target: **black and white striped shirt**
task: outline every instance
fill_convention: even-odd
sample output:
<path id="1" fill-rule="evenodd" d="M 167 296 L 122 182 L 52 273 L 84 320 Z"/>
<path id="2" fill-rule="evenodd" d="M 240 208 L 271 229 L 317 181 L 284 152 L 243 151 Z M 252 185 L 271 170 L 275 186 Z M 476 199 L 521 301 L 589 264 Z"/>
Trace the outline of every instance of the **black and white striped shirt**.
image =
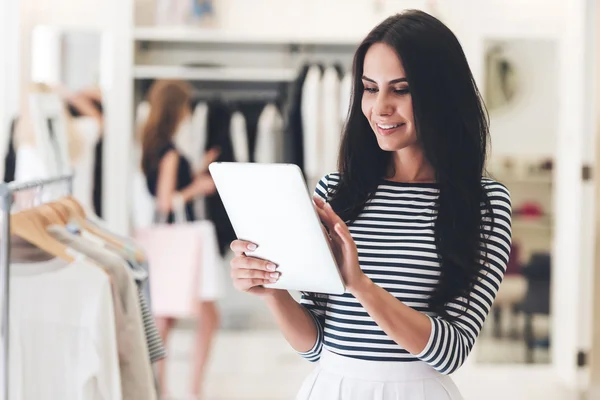
<path id="1" fill-rule="evenodd" d="M 324 346 L 330 351 L 341 355 L 365 360 L 405 362 L 424 361 L 443 374 L 450 374 L 462 365 L 470 352 L 488 314 L 503 277 L 510 251 L 511 237 L 511 206 L 509 193 L 505 186 L 490 179 L 483 179 L 482 184 L 488 194 L 494 213 L 494 222 L 487 221 L 484 225 L 487 249 L 484 266 L 479 280 L 470 294 L 470 303 L 460 299 L 447 304 L 449 314 L 459 318 L 449 321 L 436 315 L 428 307 L 428 297 L 439 282 L 440 266 L 434 239 L 434 226 L 439 190 L 435 184 L 401 183 L 382 180 L 373 198 L 368 202 L 360 215 L 349 227 L 358 249 L 360 266 L 369 278 L 405 304 L 428 315 L 433 328 L 428 343 L 421 354 L 413 355 L 394 342 L 374 321 L 362 306 L 351 294 L 329 295 L 328 299 L 316 298 L 310 294 L 302 295 L 301 304 L 309 310 L 318 327 L 318 339 L 313 349 L 301 355 L 311 361 L 317 361 Z M 326 200 L 328 191 L 332 191 L 339 182 L 339 174 L 329 174 L 317 184 L 315 194 Z"/>

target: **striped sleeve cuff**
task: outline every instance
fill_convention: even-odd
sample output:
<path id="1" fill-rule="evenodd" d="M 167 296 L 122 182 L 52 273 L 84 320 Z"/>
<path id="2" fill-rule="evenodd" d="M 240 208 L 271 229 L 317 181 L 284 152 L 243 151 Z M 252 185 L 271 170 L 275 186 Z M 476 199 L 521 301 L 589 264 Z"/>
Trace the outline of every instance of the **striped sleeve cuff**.
<path id="1" fill-rule="evenodd" d="M 425 362 L 431 357 L 434 345 L 434 340 L 437 335 L 436 329 L 437 325 L 432 317 L 426 315 L 430 321 L 431 327 L 431 331 L 430 336 L 426 345 L 424 349 L 419 354 L 415 355 L 415 357 Z"/>
<path id="2" fill-rule="evenodd" d="M 312 349 L 306 352 L 298 352 L 299 355 L 311 362 L 317 362 L 320 358 L 322 350 L 324 339 L 323 328 L 319 321 L 309 309 L 309 314 L 315 323 L 317 330 L 317 338 L 315 344 Z"/>

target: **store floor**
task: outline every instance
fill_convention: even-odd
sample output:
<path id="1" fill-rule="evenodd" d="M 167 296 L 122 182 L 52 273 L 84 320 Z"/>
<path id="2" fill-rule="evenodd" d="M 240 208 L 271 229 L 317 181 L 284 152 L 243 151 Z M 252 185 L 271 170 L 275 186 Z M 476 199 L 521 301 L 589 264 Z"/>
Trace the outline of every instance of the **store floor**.
<path id="1" fill-rule="evenodd" d="M 224 297 L 219 303 L 223 327 L 216 340 L 207 377 L 205 400 L 282 400 L 293 399 L 304 378 L 314 367 L 295 353 L 277 330 L 268 311 L 259 298 L 234 291 L 229 284 Z M 510 359 L 514 362 L 523 357 L 523 345 L 520 341 L 494 340 L 489 330 L 483 331 L 478 344 L 486 359 L 500 363 L 495 365 L 475 365 L 471 363 L 475 358 L 482 360 L 475 354 L 453 377 L 467 400 L 581 400 L 585 398 L 551 383 L 548 363 L 531 366 L 502 364 Z M 167 371 L 170 391 L 176 400 L 185 400 L 189 385 L 193 336 L 193 324 L 188 321 L 179 323 L 169 342 L 169 355 Z M 547 356 L 542 354 L 535 359 L 547 363 Z"/>
<path id="2" fill-rule="evenodd" d="M 253 331 L 222 331 L 217 339 L 208 374 L 205 400 L 275 400 L 292 399 L 303 379 L 311 370 L 313 366 L 296 355 L 277 331 L 271 330 Z M 529 400 L 533 399 L 556 400 L 579 400 L 583 398 L 548 381 L 547 376 L 548 366 L 517 367 L 511 366 L 484 367 L 468 365 L 455 374 L 454 379 L 467 400 Z M 175 330 L 170 344 L 170 354 L 168 368 L 168 380 L 172 393 L 176 399 L 186 400 L 186 391 L 189 386 L 190 358 L 193 333 L 189 328 Z"/>

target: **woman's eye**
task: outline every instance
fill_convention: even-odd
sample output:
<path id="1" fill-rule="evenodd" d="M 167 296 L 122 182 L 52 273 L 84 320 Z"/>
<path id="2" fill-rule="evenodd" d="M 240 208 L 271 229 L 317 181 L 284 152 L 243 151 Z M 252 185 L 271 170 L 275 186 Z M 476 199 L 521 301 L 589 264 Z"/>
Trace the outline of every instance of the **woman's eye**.
<path id="1" fill-rule="evenodd" d="M 376 93 L 378 89 L 370 87 L 365 87 L 364 90 L 365 92 L 372 93 Z"/>
<path id="2" fill-rule="evenodd" d="M 394 90 L 395 93 L 399 95 L 404 95 L 409 93 L 410 92 L 408 88 L 404 88 L 406 89 L 400 89 Z"/>

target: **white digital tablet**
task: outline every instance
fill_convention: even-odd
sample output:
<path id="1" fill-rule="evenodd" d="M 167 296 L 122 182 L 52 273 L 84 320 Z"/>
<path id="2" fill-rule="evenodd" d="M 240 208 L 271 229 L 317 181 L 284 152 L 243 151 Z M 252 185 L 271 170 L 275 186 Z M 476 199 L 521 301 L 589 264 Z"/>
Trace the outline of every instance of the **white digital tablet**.
<path id="1" fill-rule="evenodd" d="M 345 287 L 341 276 L 312 200 L 312 191 L 308 190 L 300 168 L 292 164 L 233 163 L 218 162 L 210 164 L 209 169 L 238 239 L 249 241 L 258 245 L 258 249 L 249 255 L 271 261 L 276 264 L 281 275 L 277 283 L 265 285 L 264 287 L 331 294 L 344 294 Z"/>

